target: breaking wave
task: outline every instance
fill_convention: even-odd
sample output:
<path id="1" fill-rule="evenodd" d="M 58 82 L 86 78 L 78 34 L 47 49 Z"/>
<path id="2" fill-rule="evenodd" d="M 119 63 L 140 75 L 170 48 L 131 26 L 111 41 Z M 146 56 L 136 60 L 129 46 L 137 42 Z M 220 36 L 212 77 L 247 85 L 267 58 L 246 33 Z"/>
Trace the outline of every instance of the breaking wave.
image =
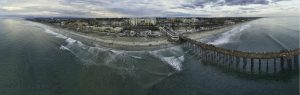
<path id="1" fill-rule="evenodd" d="M 117 60 L 124 60 L 125 58 L 129 59 L 133 59 L 140 60 L 145 58 L 141 57 L 146 54 L 149 54 L 159 59 L 173 68 L 178 71 L 182 71 L 182 64 L 181 64 L 184 60 L 183 51 L 180 46 L 178 46 L 162 49 L 151 51 L 143 52 L 145 51 L 129 51 L 117 50 L 109 48 L 98 46 L 100 45 L 95 45 L 95 47 L 90 46 L 86 45 L 79 41 L 65 36 L 56 32 L 55 32 L 51 30 L 56 30 L 51 27 L 44 25 L 32 22 L 32 25 L 41 28 L 43 28 L 45 32 L 54 36 L 65 40 L 66 44 L 67 45 L 61 45 L 60 48 L 62 50 L 68 50 L 80 59 L 86 64 L 96 64 L 100 63 L 104 64 L 108 64 L 112 63 Z M 138 55 L 141 54 L 143 55 Z"/>
<path id="2" fill-rule="evenodd" d="M 175 70 L 180 71 L 182 70 L 182 62 L 184 62 L 184 58 L 183 51 L 181 48 L 182 47 L 176 46 L 175 47 L 171 47 L 166 49 L 162 49 L 154 51 L 152 51 L 149 53 L 158 58 L 159 58 L 159 59 L 173 67 Z"/>
<path id="3" fill-rule="evenodd" d="M 54 36 L 58 38 L 64 39 L 66 43 L 65 45 L 61 45 L 60 48 L 62 50 L 67 50 L 74 54 L 76 56 L 83 61 L 84 61 L 85 64 L 91 64 L 102 63 L 107 64 L 112 61 L 115 57 L 123 52 L 102 47 L 93 47 L 86 45 L 79 41 L 69 37 L 63 35 L 52 30 L 56 30 L 51 27 L 44 25 L 32 22 L 31 26 L 32 24 L 35 28 L 36 27 L 44 29 L 44 32 Z M 103 56 L 104 55 L 106 56 Z"/>
<path id="4" fill-rule="evenodd" d="M 180 46 L 178 46 L 167 48 L 151 51 L 131 51 L 117 50 L 105 47 L 101 47 L 100 45 L 90 46 L 86 45 L 79 41 L 63 35 L 59 33 L 55 32 L 55 29 L 51 27 L 44 25 L 36 23 L 31 24 L 36 27 L 43 28 L 46 33 L 53 35 L 58 38 L 64 39 L 66 43 L 65 45 L 61 45 L 60 48 L 61 50 L 65 50 L 69 51 L 81 60 L 84 61 L 84 64 L 89 65 L 95 64 L 99 65 L 106 65 L 111 64 L 109 65 L 117 67 L 117 65 L 113 63 L 117 63 L 121 60 L 122 61 L 131 61 L 133 62 L 128 62 L 134 64 L 133 60 L 148 60 L 149 54 L 155 58 L 159 59 L 161 62 L 165 63 L 177 71 L 181 71 L 182 69 L 182 63 L 184 60 L 183 51 Z M 130 67 L 124 67 L 126 68 L 122 70 L 128 70 L 133 68 L 135 66 L 130 66 L 127 64 Z M 117 69 L 121 69 L 118 66 Z"/>
<path id="5" fill-rule="evenodd" d="M 179 71 L 181 71 L 182 66 L 181 63 L 183 60 L 180 60 L 184 57 L 182 56 L 177 58 L 173 56 L 171 57 L 163 57 L 164 62 L 165 61 L 175 69 Z"/>
<path id="6" fill-rule="evenodd" d="M 181 46 L 176 46 L 157 50 L 149 51 L 130 51 L 118 50 L 101 46 L 96 44 L 91 46 L 92 45 L 87 45 L 83 43 L 78 40 L 71 38 L 61 34 L 56 29 L 42 24 L 34 23 L 33 25 L 36 27 L 42 28 L 45 32 L 54 36 L 58 38 L 64 39 L 64 44 L 59 47 L 59 49 L 68 51 L 74 55 L 80 60 L 82 64 L 88 66 L 92 66 L 96 65 L 105 66 L 115 70 L 124 78 L 128 77 L 132 77 L 140 85 L 147 88 L 152 86 L 164 79 L 172 75 L 177 72 L 181 71 L 183 67 L 182 62 L 184 62 L 184 53 Z M 150 78 L 144 76 L 152 76 Z"/>
<path id="7" fill-rule="evenodd" d="M 224 44 L 229 42 L 233 39 L 240 36 L 242 31 L 246 29 L 251 27 L 251 25 L 249 24 L 245 24 L 247 25 L 241 25 L 243 26 L 236 27 L 226 32 L 222 33 L 219 37 L 212 41 L 208 42 L 208 44 L 219 45 Z"/>

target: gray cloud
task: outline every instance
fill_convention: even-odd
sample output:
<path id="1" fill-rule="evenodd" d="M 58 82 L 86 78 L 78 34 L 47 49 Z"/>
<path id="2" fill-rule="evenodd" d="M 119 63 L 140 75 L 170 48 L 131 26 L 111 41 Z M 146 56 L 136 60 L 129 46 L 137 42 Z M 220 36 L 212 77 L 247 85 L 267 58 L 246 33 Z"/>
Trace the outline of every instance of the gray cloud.
<path id="1" fill-rule="evenodd" d="M 178 8 L 192 8 L 192 9 L 196 8 L 196 6 L 189 4 L 184 4 Z"/>
<path id="2" fill-rule="evenodd" d="M 124 14 L 130 16 L 145 16 L 158 15 L 155 13 L 160 13 L 163 11 L 161 10 L 150 9 L 144 8 L 108 8 L 109 11 L 110 9 L 110 11 L 119 13 Z"/>
<path id="3" fill-rule="evenodd" d="M 264 5 L 269 4 L 269 1 L 267 0 L 225 0 L 225 4 L 228 5 L 241 5 L 256 4 L 263 4 Z"/>
<path id="4" fill-rule="evenodd" d="M 218 0 L 198 0 L 194 2 L 194 6 L 204 7 L 205 5 L 205 4 L 209 3 L 218 4 L 223 4 L 217 1 L 220 1 Z"/>
<path id="5" fill-rule="evenodd" d="M 241 5 L 247 5 L 254 4 L 267 5 L 271 3 L 274 3 L 282 1 L 292 1 L 290 0 L 272 0 L 270 3 L 269 0 L 197 0 L 189 4 L 182 4 L 181 7 L 186 8 L 195 8 L 199 7 L 202 8 L 207 5 L 210 4 L 213 6 L 222 6 L 226 5 L 230 6 Z"/>
<path id="6" fill-rule="evenodd" d="M 255 10 L 255 8 L 240 8 L 238 9 L 245 10 Z"/>
<path id="7" fill-rule="evenodd" d="M 217 16 L 240 15 L 243 13 L 250 13 L 254 14 L 260 12 L 264 12 L 260 9 L 256 7 L 259 6 L 276 10 L 281 9 L 281 11 L 285 12 L 287 8 L 281 5 L 280 8 L 275 8 L 274 6 L 270 6 L 270 4 L 275 4 L 279 5 L 281 1 L 290 1 L 292 0 L 182 0 L 178 1 L 162 0 L 41 0 L 11 0 L 4 3 L 0 1 L 0 14 L 15 14 L 44 15 L 65 16 L 69 16 L 102 17 L 106 17 L 110 16 L 114 17 L 125 16 L 183 16 Z M 293 10 L 291 8 L 287 10 Z M 294 9 L 298 9 L 297 7 Z M 294 2 L 297 0 L 292 1 Z"/>

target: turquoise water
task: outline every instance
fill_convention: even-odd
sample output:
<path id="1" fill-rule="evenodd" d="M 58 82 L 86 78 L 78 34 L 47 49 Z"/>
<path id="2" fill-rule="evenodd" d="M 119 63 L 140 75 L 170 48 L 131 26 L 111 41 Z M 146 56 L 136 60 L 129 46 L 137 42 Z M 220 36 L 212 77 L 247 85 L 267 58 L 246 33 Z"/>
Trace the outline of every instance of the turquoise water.
<path id="1" fill-rule="evenodd" d="M 179 46 L 172 47 L 164 49 L 149 51 L 129 51 L 117 50 L 100 46 L 94 47 L 87 46 L 74 38 L 72 39 L 56 33 L 57 29 L 52 28 L 48 26 L 19 19 L 0 19 L 0 95 L 225 95 L 251 95 L 255 94 L 260 95 L 298 95 L 299 83 L 299 75 L 258 76 L 254 75 L 245 75 L 237 72 L 225 70 L 223 68 L 201 63 L 198 57 Z M 222 47 L 241 50 L 255 51 L 278 50 L 285 48 L 291 49 L 299 47 L 299 25 L 298 18 L 263 18 L 237 27 L 237 29 L 221 34 L 205 38 L 200 40 L 205 42 L 215 44 Z M 271 34 L 271 38 L 266 36 Z M 227 39 L 226 36 L 230 35 Z M 239 28 L 244 27 L 244 29 Z"/>

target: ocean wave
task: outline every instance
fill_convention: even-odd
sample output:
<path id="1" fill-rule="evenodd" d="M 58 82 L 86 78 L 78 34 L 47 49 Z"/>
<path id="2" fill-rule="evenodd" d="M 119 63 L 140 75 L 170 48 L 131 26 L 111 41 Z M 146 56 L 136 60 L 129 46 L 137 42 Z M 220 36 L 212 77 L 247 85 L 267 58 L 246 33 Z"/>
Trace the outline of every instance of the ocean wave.
<path id="1" fill-rule="evenodd" d="M 151 54 L 155 57 L 158 58 L 169 65 L 173 68 L 178 71 L 181 71 L 182 69 L 182 64 L 181 64 L 184 60 L 183 52 L 181 48 L 178 46 L 174 46 L 176 47 L 172 47 L 164 49 L 162 49 L 148 52 Z M 178 55 L 182 55 L 178 57 L 177 57 Z"/>
<path id="2" fill-rule="evenodd" d="M 45 28 L 44 27 L 45 30 L 43 31 L 49 34 L 53 35 L 59 38 L 65 39 L 69 38 L 61 34 L 55 32 L 49 29 Z"/>
<path id="3" fill-rule="evenodd" d="M 76 42 L 77 41 L 71 38 L 66 38 L 68 39 L 64 40 L 70 44 L 72 44 Z"/>
<path id="4" fill-rule="evenodd" d="M 65 43 L 59 47 L 62 50 L 67 50 L 75 56 L 80 60 L 82 65 L 91 66 L 104 66 L 115 70 L 123 77 L 132 77 L 133 79 L 137 79 L 141 78 L 146 75 L 157 76 L 146 81 L 136 81 L 144 85 L 153 85 L 156 83 L 178 71 L 180 71 L 182 68 L 181 62 L 183 62 L 184 58 L 181 52 L 184 51 L 179 47 L 181 46 L 164 49 L 151 51 L 131 51 L 117 50 L 112 48 L 104 47 L 100 45 L 96 44 L 92 46 L 85 44 L 74 38 L 71 38 L 62 34 L 58 34 L 62 32 L 50 27 L 38 26 L 41 28 L 43 28 L 46 33 L 53 35 L 56 37 L 64 39 Z M 157 57 L 151 55 L 152 52 L 158 55 Z M 141 62 L 144 62 L 148 64 L 141 64 Z M 174 57 L 168 57 L 172 55 Z M 156 62 L 150 62 L 154 60 Z M 178 57 L 177 55 L 182 55 Z M 175 69 L 170 69 L 172 67 Z M 141 79 L 144 80 L 146 79 Z"/>
<path id="5" fill-rule="evenodd" d="M 40 25 L 38 26 L 42 28 L 46 31 L 43 32 L 45 32 L 59 38 L 65 39 L 66 45 L 63 45 L 59 48 L 63 50 L 67 50 L 69 51 L 76 56 L 81 60 L 82 60 L 84 64 L 88 65 L 95 64 L 100 64 L 98 63 L 105 64 L 109 64 L 114 61 L 117 56 L 125 52 L 122 51 L 114 50 L 107 48 L 102 47 L 98 45 L 94 46 L 96 47 L 86 45 L 82 43 L 82 42 L 69 37 L 67 37 L 61 34 L 55 32 L 51 30 L 51 28 L 46 26 Z"/>
<path id="6" fill-rule="evenodd" d="M 66 50 L 70 51 L 70 49 L 62 45 L 60 47 L 61 50 Z"/>
<path id="7" fill-rule="evenodd" d="M 59 38 L 65 39 L 69 38 L 61 34 L 55 32 L 51 30 L 51 27 L 41 24 L 33 22 L 29 22 L 28 20 L 28 25 L 35 27 L 41 28 L 44 29 L 44 32 L 52 35 Z"/>
<path id="8" fill-rule="evenodd" d="M 115 50 L 111 49 L 110 51 L 115 54 L 118 55 L 124 53 L 126 51 Z"/>
<path id="9" fill-rule="evenodd" d="M 282 42 L 276 38 L 272 35 L 270 34 L 266 34 L 268 38 L 269 38 L 275 42 L 273 43 L 277 43 L 276 44 L 284 49 L 290 49 L 286 46 L 288 45 L 286 45 Z"/>
<path id="10" fill-rule="evenodd" d="M 241 25 L 243 26 L 236 27 L 226 32 L 221 34 L 218 38 L 212 41 L 207 42 L 208 44 L 219 45 L 224 44 L 229 42 L 236 36 L 240 36 L 242 31 L 246 29 L 251 27 L 251 25 L 249 24 L 245 24 L 247 25 Z"/>
<path id="11" fill-rule="evenodd" d="M 162 60 L 166 62 L 175 69 L 179 71 L 181 71 L 182 66 L 181 63 L 182 61 L 178 58 L 174 56 L 170 57 L 165 57 L 161 58 L 164 59 Z"/>
<path id="12" fill-rule="evenodd" d="M 179 60 L 183 62 L 184 60 L 184 56 L 182 56 L 178 57 Z"/>
<path id="13" fill-rule="evenodd" d="M 144 59 L 142 57 L 138 56 L 131 56 L 132 58 L 139 59 Z"/>
<path id="14" fill-rule="evenodd" d="M 32 21 L 30 25 L 36 27 L 41 28 L 45 31 L 44 32 L 54 36 L 58 38 L 64 39 L 66 43 L 65 45 L 61 45 L 59 48 L 62 50 L 67 50 L 69 51 L 81 60 L 84 61 L 85 64 L 95 64 L 98 62 L 96 62 L 98 58 L 97 57 L 100 52 L 105 52 L 107 51 L 101 48 L 93 47 L 91 47 L 86 45 L 79 41 L 69 37 L 65 36 L 62 34 L 55 32 L 56 30 L 51 27 L 41 24 L 33 22 Z M 102 60 L 105 62 L 110 62 L 107 60 Z M 107 55 L 110 56 L 110 54 Z"/>
<path id="15" fill-rule="evenodd" d="M 176 56 L 181 55 L 183 55 L 180 46 L 178 46 L 157 50 L 145 52 L 143 51 L 136 52 L 138 51 L 130 51 L 116 50 L 104 47 L 102 47 L 98 45 L 94 46 L 94 47 L 86 45 L 79 41 L 69 37 L 67 37 L 54 31 L 51 27 L 39 24 L 33 24 L 36 26 L 44 29 L 44 33 L 45 32 L 59 38 L 65 39 L 66 45 L 62 45 L 61 44 L 60 49 L 69 51 L 80 59 L 86 64 L 102 64 L 107 65 L 114 62 L 119 59 L 121 58 L 123 60 L 122 58 L 128 58 L 128 57 L 136 59 L 143 59 L 143 57 L 134 54 L 143 53 L 149 53 L 153 55 L 157 58 L 168 64 L 175 69 L 175 70 L 180 71 L 182 67 L 181 62 L 185 61 L 183 56 L 176 57 Z M 166 52 L 170 55 L 165 55 L 162 53 L 167 53 Z M 128 53 L 133 53 L 133 56 L 132 54 Z"/>

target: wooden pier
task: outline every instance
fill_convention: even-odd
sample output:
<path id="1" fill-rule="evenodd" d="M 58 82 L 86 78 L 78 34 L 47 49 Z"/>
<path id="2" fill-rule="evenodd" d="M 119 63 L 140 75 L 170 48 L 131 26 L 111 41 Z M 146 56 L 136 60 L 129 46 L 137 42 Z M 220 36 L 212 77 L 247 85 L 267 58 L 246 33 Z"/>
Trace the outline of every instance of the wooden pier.
<path id="1" fill-rule="evenodd" d="M 276 52 L 248 52 L 233 50 L 217 47 L 213 45 L 207 44 L 200 42 L 194 40 L 180 35 L 180 39 L 183 44 L 184 47 L 189 49 L 199 56 L 200 56 L 201 60 L 208 63 L 213 64 L 215 64 L 225 66 L 239 71 L 253 73 L 274 73 L 292 71 L 297 71 L 298 73 L 299 67 L 299 59 L 300 49 L 290 50 L 284 50 Z"/>

